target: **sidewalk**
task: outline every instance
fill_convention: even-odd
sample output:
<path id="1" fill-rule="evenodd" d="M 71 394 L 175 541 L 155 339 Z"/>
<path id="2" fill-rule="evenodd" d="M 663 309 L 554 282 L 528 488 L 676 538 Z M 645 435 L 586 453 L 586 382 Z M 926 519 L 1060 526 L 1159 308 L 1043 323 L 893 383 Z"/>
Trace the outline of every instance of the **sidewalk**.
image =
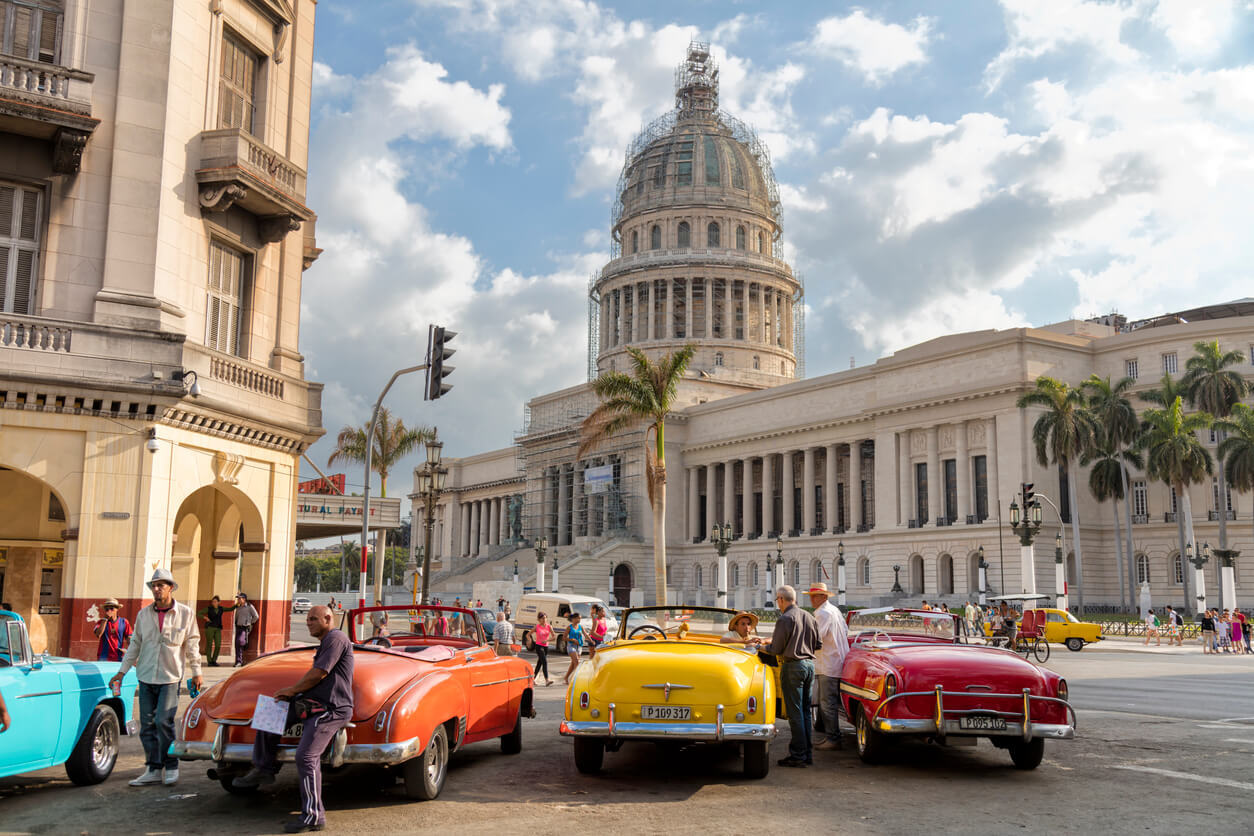
<path id="1" fill-rule="evenodd" d="M 1168 645 L 1165 640 L 1161 646 L 1152 641 L 1147 645 L 1143 644 L 1145 638 L 1137 637 L 1107 637 L 1102 641 L 1085 646 L 1085 652 L 1129 652 L 1162 655 L 1191 656 L 1203 656 L 1200 639 L 1185 639 L 1183 646 Z M 1230 656 L 1234 654 L 1224 654 Z"/>

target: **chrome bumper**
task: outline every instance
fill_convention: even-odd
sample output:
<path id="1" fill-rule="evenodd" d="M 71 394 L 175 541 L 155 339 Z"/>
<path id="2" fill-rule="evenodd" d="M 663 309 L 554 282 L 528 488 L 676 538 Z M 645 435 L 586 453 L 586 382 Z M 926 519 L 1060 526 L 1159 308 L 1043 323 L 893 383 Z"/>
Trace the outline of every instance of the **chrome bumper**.
<path id="1" fill-rule="evenodd" d="M 942 737 L 950 736 L 987 737 L 1016 737 L 1029 741 L 1036 737 L 1054 739 L 1075 739 L 1076 713 L 1068 702 L 1059 698 L 1032 695 L 1026 688 L 1020 694 L 1002 694 L 979 692 L 946 692 L 938 685 L 933 691 L 905 692 L 892 695 L 881 703 L 871 720 L 872 726 L 879 731 L 892 734 L 927 734 Z M 891 702 L 908 697 L 928 697 L 934 699 L 934 712 L 932 718 L 888 718 L 880 716 Z M 987 709 L 954 709 L 945 707 L 945 696 L 953 697 L 1015 700 L 1020 711 L 1002 711 Z M 1071 719 L 1071 723 L 1061 724 L 1033 723 L 1030 718 L 1033 701 L 1059 704 L 1064 706 Z M 1006 728 L 1002 730 L 960 728 L 960 721 L 951 716 L 998 716 L 1006 719 Z"/>
<path id="2" fill-rule="evenodd" d="M 409 760 L 423 752 L 419 737 L 393 743 L 375 744 L 347 744 L 347 729 L 339 729 L 322 758 L 323 763 L 332 767 L 348 764 L 391 765 Z M 220 724 L 213 741 L 189 741 L 177 740 L 170 745 L 169 755 L 184 760 L 211 760 L 218 763 L 251 763 L 254 745 L 247 743 L 227 743 L 229 724 Z M 277 753 L 278 763 L 295 762 L 296 745 L 280 744 Z"/>
<path id="3" fill-rule="evenodd" d="M 626 722 L 617 722 L 615 716 L 615 705 L 610 703 L 607 722 L 562 720 L 558 732 L 563 736 L 579 736 L 618 739 L 686 740 L 715 742 L 730 741 L 768 741 L 773 739 L 777 732 L 774 724 L 723 723 L 724 706 L 716 706 L 716 723 Z"/>

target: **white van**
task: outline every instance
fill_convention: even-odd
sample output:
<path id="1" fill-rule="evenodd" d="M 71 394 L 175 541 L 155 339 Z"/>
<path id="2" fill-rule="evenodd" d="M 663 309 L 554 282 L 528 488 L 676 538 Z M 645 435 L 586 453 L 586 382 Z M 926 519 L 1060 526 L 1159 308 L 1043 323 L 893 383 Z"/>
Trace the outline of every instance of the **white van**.
<path id="1" fill-rule="evenodd" d="M 591 625 L 591 608 L 595 603 L 605 608 L 607 616 L 608 637 L 612 637 L 617 629 L 617 624 L 609 615 L 608 606 L 601 599 L 591 596 L 554 593 L 529 593 L 523 595 L 513 615 L 515 634 L 520 636 L 522 645 L 528 650 L 534 650 L 534 643 L 531 633 L 537 623 L 537 613 L 542 612 L 547 613 L 549 624 L 555 633 L 550 645 L 559 654 L 565 653 L 565 632 L 569 625 L 569 615 L 573 612 L 579 612 L 584 629 L 589 630 Z"/>

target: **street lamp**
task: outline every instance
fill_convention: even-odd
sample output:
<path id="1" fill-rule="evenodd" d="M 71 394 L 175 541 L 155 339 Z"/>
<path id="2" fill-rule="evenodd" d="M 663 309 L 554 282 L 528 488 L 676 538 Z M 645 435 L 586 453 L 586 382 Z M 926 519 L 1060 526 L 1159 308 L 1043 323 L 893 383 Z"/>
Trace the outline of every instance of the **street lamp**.
<path id="1" fill-rule="evenodd" d="M 784 577 L 784 573 L 782 557 L 782 538 L 777 537 L 776 544 L 775 575 L 777 589 L 780 586 L 785 585 L 786 581 Z"/>
<path id="2" fill-rule="evenodd" d="M 418 471 L 418 494 L 424 514 L 424 542 L 421 548 L 423 559 L 421 594 L 421 601 L 424 605 L 429 602 L 430 561 L 433 547 L 433 534 L 436 508 L 441 494 L 444 491 L 448 469 L 441 464 L 443 443 L 435 439 L 426 443 L 426 460 Z M 418 591 L 418 584 L 413 585 L 413 602 L 416 606 L 419 600 Z"/>
<path id="3" fill-rule="evenodd" d="M 1208 543 L 1203 544 L 1202 553 L 1195 557 L 1193 543 L 1186 543 L 1186 559 L 1195 568 L 1196 587 L 1197 613 L 1203 613 L 1207 609 L 1205 583 L 1203 568 L 1210 558 L 1210 548 Z"/>
<path id="4" fill-rule="evenodd" d="M 548 542 L 546 537 L 542 536 L 537 539 L 534 548 L 537 563 L 536 580 L 536 591 L 543 593 L 545 590 L 545 583 L 544 562 L 548 547 Z"/>
<path id="5" fill-rule="evenodd" d="M 1010 506 L 1010 518 L 1012 531 L 1019 536 L 1021 547 L 1021 585 L 1023 594 L 1036 594 L 1034 556 L 1032 547 L 1034 538 L 1041 528 L 1042 520 L 1042 510 L 1039 501 L 1035 500 L 1031 484 L 1024 482 L 1023 489 L 1024 508 L 1021 516 L 1019 505 L 1013 499 Z"/>
<path id="6" fill-rule="evenodd" d="M 731 524 L 725 523 L 721 525 L 715 523 L 712 528 L 711 541 L 716 550 L 718 557 L 716 584 L 716 606 L 726 609 L 728 591 L 727 564 L 726 557 L 729 545 L 733 540 L 733 530 Z"/>
<path id="7" fill-rule="evenodd" d="M 890 591 L 893 593 L 904 593 L 904 590 L 900 584 L 899 579 L 899 573 L 902 567 L 898 564 L 894 564 L 892 568 L 894 572 L 894 583 Z"/>
<path id="8" fill-rule="evenodd" d="M 1240 555 L 1240 550 L 1217 548 L 1213 550 L 1215 556 L 1220 562 L 1220 590 L 1221 596 L 1220 607 L 1235 607 L 1236 603 L 1235 588 L 1235 560 Z"/>
<path id="9" fill-rule="evenodd" d="M 1055 539 L 1055 556 L 1056 606 L 1064 611 L 1068 609 L 1068 604 L 1063 549 L 1062 531 L 1060 530 Z"/>
<path id="10" fill-rule="evenodd" d="M 979 545 L 977 555 L 979 602 L 981 606 L 987 606 L 987 570 L 990 566 L 985 559 L 985 553 L 983 545 Z"/>
<path id="11" fill-rule="evenodd" d="M 845 548 L 842 540 L 838 544 L 837 577 L 837 581 L 838 605 L 842 607 L 846 606 L 846 565 L 844 555 Z"/>

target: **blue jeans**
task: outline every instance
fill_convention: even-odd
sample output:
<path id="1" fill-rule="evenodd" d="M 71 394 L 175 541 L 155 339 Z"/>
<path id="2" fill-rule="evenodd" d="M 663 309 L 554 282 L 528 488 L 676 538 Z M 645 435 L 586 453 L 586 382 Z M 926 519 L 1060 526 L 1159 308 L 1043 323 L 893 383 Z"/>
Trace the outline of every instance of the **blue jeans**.
<path id="1" fill-rule="evenodd" d="M 817 675 L 816 680 L 818 695 L 818 709 L 822 718 L 827 741 L 841 743 L 839 723 L 840 699 L 840 678 Z"/>
<path id="2" fill-rule="evenodd" d="M 780 688 L 790 728 L 791 738 L 789 745 L 789 756 L 808 763 L 812 761 L 812 733 L 811 692 L 814 679 L 814 669 L 812 659 L 780 661 Z"/>
<path id="3" fill-rule="evenodd" d="M 168 751 L 175 738 L 174 724 L 179 695 L 179 683 L 155 684 L 140 682 L 138 688 L 140 715 L 140 737 L 145 752 L 147 768 L 155 770 L 178 769 L 178 759 L 170 756 Z"/>

